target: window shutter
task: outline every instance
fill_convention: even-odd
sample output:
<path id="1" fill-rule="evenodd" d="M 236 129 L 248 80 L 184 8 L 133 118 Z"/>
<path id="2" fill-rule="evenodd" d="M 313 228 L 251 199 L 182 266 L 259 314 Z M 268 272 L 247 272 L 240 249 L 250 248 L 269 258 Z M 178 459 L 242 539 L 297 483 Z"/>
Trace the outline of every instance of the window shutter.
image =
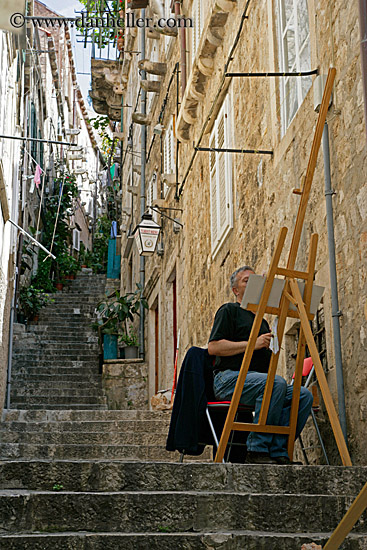
<path id="1" fill-rule="evenodd" d="M 202 7 L 201 0 L 194 0 L 193 4 L 192 13 L 193 24 L 194 24 L 192 31 L 192 42 L 191 53 L 192 61 L 193 63 L 199 44 L 203 26 L 203 12 Z"/>
<path id="2" fill-rule="evenodd" d="M 216 158 L 216 152 L 209 152 L 210 172 L 210 199 L 211 221 L 211 229 L 212 245 L 212 249 L 214 249 L 217 243 L 218 237 L 218 232 L 217 228 L 218 224 L 217 201 L 217 181 Z M 215 140 L 216 126 L 215 124 L 210 139 L 210 147 L 213 148 L 215 147 Z"/>
<path id="3" fill-rule="evenodd" d="M 74 229 L 73 232 L 73 248 L 78 251 L 80 250 L 80 233 L 78 229 Z"/>
<path id="4" fill-rule="evenodd" d="M 230 153 L 222 152 L 209 152 L 210 172 L 210 184 L 211 218 L 212 250 L 214 254 L 220 243 L 226 236 L 228 232 L 233 226 L 232 173 L 232 161 Z M 231 132 L 229 111 L 230 103 L 227 97 L 216 119 L 212 133 L 210 137 L 210 148 L 225 149 L 231 147 Z"/>
<path id="5" fill-rule="evenodd" d="M 233 196 L 232 192 L 233 186 L 233 176 L 232 153 L 226 153 L 225 157 L 225 224 L 226 228 L 233 228 Z M 231 108 L 229 95 L 227 96 L 224 105 L 224 133 L 225 131 L 224 140 L 225 148 L 232 148 L 231 123 Z"/>

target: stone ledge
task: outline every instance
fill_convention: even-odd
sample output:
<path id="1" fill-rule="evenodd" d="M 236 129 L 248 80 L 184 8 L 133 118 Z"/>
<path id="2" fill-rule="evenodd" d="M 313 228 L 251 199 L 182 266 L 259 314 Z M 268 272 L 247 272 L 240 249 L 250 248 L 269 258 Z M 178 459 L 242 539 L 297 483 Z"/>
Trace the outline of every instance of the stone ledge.
<path id="1" fill-rule="evenodd" d="M 214 4 L 203 31 L 199 46 L 193 64 L 190 75 L 181 106 L 177 121 L 176 130 L 177 135 L 181 142 L 190 142 L 190 132 L 191 126 L 195 125 L 198 114 L 198 105 L 203 103 L 205 98 L 205 89 L 210 78 L 214 72 L 214 60 L 218 47 L 222 44 L 224 37 L 225 27 L 229 14 L 237 5 L 237 0 L 217 0 Z"/>
<path id="2" fill-rule="evenodd" d="M 104 365 L 113 364 L 119 365 L 117 364 L 125 365 L 131 363 L 144 363 L 144 360 L 142 359 L 136 358 L 138 359 L 110 359 L 104 360 Z"/>

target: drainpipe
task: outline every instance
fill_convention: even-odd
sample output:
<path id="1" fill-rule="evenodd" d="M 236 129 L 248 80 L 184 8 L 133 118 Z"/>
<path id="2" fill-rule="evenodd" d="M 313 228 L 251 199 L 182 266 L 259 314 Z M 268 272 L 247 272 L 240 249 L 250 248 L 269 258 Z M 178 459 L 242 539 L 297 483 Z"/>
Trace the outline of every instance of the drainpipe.
<path id="1" fill-rule="evenodd" d="M 367 0 L 359 0 L 359 13 L 360 29 L 361 41 L 360 45 L 361 53 L 361 61 L 363 89 L 364 103 L 365 118 L 365 122 L 366 138 L 367 136 Z"/>
<path id="2" fill-rule="evenodd" d="M 180 52 L 181 58 L 180 62 L 181 68 L 181 83 L 182 99 L 185 92 L 187 82 L 186 69 L 187 66 L 186 61 L 186 31 L 185 26 L 180 25 Z M 176 20 L 179 20 L 181 4 L 181 0 L 175 0 L 175 12 Z"/>
<path id="3" fill-rule="evenodd" d="M 146 207 L 145 194 L 145 182 L 146 160 L 146 126 L 142 124 L 141 133 L 141 176 L 140 199 L 140 212 L 141 218 L 144 213 Z M 140 358 L 144 359 L 145 352 L 144 337 L 144 332 L 145 310 L 141 304 L 140 309 L 139 343 L 139 354 Z M 145 59 L 146 52 L 145 35 L 145 28 L 140 28 L 140 42 L 141 60 Z M 140 284 L 144 290 L 145 285 L 145 257 L 140 255 Z M 142 88 L 141 95 L 141 112 L 144 116 L 146 113 L 146 104 L 147 92 Z M 142 70 L 140 74 L 142 80 L 146 79 L 146 71 Z M 142 9 L 141 16 L 145 21 L 145 16 L 146 10 Z"/>
<path id="4" fill-rule="evenodd" d="M 336 265 L 335 244 L 333 214 L 332 196 L 336 193 L 331 189 L 330 160 L 330 154 L 328 124 L 325 123 L 323 134 L 323 147 L 324 167 L 325 187 L 326 209 L 326 215 L 328 239 L 329 265 L 331 292 L 333 337 L 338 397 L 338 402 L 339 418 L 342 430 L 346 442 L 347 444 L 347 429 L 346 416 L 343 371 L 341 346 L 340 325 L 339 319 L 342 314 L 339 308 L 337 280 Z"/>

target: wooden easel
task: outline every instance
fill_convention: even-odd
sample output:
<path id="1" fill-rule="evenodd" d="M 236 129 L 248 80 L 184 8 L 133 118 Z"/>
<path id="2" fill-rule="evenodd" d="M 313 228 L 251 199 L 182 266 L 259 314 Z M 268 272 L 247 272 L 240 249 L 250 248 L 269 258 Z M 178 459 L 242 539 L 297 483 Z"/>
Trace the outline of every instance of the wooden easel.
<path id="1" fill-rule="evenodd" d="M 229 410 L 214 462 L 222 462 L 231 430 L 280 434 L 288 435 L 288 456 L 292 461 L 297 420 L 305 347 L 307 343 L 314 365 L 317 378 L 343 464 L 347 466 L 352 466 L 350 457 L 316 346 L 309 323 L 313 317 L 310 313 L 310 307 L 315 267 L 318 235 L 314 233 L 311 238 L 307 272 L 294 270 L 303 225 L 318 154 L 336 72 L 334 67 L 329 70 L 312 145 L 311 152 L 303 188 L 293 190 L 301 197 L 286 269 L 278 266 L 287 233 L 287 227 L 281 228 L 277 243 L 258 305 L 249 303 L 248 308 L 256 313 Z M 282 341 L 287 316 L 299 318 L 301 324 L 299 337 L 289 426 L 278 426 L 266 425 L 266 421 L 280 352 L 272 354 L 259 417 L 257 424 L 233 422 L 234 420 L 262 321 L 264 313 L 279 315 L 277 332 L 280 348 Z M 275 275 L 285 276 L 285 283 L 279 306 L 275 308 L 266 307 Z M 304 279 L 305 287 L 303 300 L 296 279 Z M 288 309 L 291 302 L 296 307 L 296 311 Z"/>

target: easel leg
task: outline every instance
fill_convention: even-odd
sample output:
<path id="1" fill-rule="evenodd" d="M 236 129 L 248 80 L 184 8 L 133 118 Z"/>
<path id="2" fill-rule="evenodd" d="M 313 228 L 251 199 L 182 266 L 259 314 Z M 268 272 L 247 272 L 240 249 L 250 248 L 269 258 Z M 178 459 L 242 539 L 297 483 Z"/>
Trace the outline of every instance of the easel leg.
<path id="1" fill-rule="evenodd" d="M 324 550 L 337 550 L 350 532 L 359 518 L 367 507 L 367 482 L 339 524 L 324 547 Z"/>
<path id="2" fill-rule="evenodd" d="M 289 424 L 290 428 L 290 431 L 288 439 L 288 455 L 291 461 L 293 458 L 294 447 L 296 428 L 297 424 L 302 378 L 302 374 L 305 351 L 305 340 L 302 327 L 300 329 L 297 353 L 297 357 L 295 371 L 295 375 L 293 387 L 292 401 Z"/>
<path id="3" fill-rule="evenodd" d="M 293 459 L 294 444 L 297 424 L 302 377 L 303 366 L 306 344 L 303 330 L 301 325 L 299 334 L 299 338 L 293 390 L 292 403 L 290 417 L 290 432 L 288 440 L 288 454 L 291 460 Z M 318 235 L 316 234 L 311 235 L 310 250 L 307 269 L 308 277 L 305 285 L 304 294 L 305 309 L 308 313 L 310 309 L 315 268 L 318 240 Z"/>
<path id="4" fill-rule="evenodd" d="M 352 464 L 349 453 L 341 428 L 334 404 L 332 398 L 323 369 L 312 333 L 297 282 L 293 279 L 290 279 L 290 285 L 292 294 L 296 302 L 302 327 L 313 362 L 320 389 L 322 394 L 333 431 L 342 461 L 344 466 L 352 466 Z"/>

